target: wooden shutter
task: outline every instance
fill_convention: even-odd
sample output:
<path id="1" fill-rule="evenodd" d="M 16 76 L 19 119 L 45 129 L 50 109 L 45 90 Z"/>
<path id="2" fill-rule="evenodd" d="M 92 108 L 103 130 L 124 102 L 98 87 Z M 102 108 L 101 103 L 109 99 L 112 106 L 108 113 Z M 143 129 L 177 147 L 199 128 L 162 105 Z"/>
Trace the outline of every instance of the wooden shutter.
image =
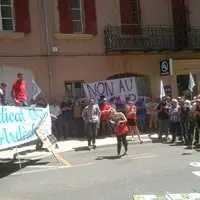
<path id="1" fill-rule="evenodd" d="M 133 32 L 133 28 L 132 23 L 133 25 L 132 7 L 132 0 L 120 0 L 120 9 L 121 19 L 121 23 L 122 33 L 125 34 L 131 34 Z"/>
<path id="2" fill-rule="evenodd" d="M 189 9 L 185 7 L 189 4 L 185 4 L 188 3 L 184 0 L 172 0 L 172 9 L 173 19 L 174 27 L 175 43 L 176 47 L 180 49 L 185 48 L 187 44 L 187 22 L 187 17 L 186 10 L 188 10 Z"/>
<path id="3" fill-rule="evenodd" d="M 31 24 L 30 20 L 29 5 L 29 0 L 14 0 L 15 19 L 15 28 L 16 32 L 20 32 L 29 33 L 31 32 Z"/>
<path id="4" fill-rule="evenodd" d="M 60 21 L 60 32 L 63 33 L 69 34 L 73 33 L 73 24 L 72 13 L 71 4 L 71 0 L 58 0 L 59 19 Z"/>
<path id="5" fill-rule="evenodd" d="M 186 21 L 185 8 L 184 0 L 172 0 L 172 5 L 173 19 L 174 25 L 177 26 L 182 25 L 186 25 Z"/>
<path id="6" fill-rule="evenodd" d="M 85 31 L 87 34 L 91 34 L 96 35 L 97 33 L 97 24 L 96 7 L 96 0 L 84 0 L 84 7 L 85 19 L 84 17 L 85 23 Z"/>

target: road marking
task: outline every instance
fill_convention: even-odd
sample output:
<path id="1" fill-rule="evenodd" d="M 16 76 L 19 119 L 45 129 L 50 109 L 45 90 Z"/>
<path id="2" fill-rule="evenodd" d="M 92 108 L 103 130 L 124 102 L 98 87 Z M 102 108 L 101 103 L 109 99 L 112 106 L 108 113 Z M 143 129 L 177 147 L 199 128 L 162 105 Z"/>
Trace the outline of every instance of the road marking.
<path id="1" fill-rule="evenodd" d="M 70 167 L 67 166 L 59 166 L 61 167 L 52 168 L 44 169 L 34 170 L 28 171 L 24 171 L 23 170 L 22 175 L 25 174 L 30 174 L 40 172 L 51 171 L 61 169 L 65 169 Z M 21 172 L 18 172 L 11 174 L 12 176 L 15 175 L 21 175 Z"/>
<path id="2" fill-rule="evenodd" d="M 158 155 L 146 155 L 148 156 L 144 156 L 132 157 L 133 160 L 136 159 L 151 158 L 156 157 Z"/>
<path id="3" fill-rule="evenodd" d="M 178 193 L 176 194 L 166 193 L 162 195 L 135 195 L 133 196 L 133 200 L 148 200 L 152 199 L 157 200 L 163 199 L 170 200 L 196 200 L 200 199 L 200 193 Z"/>
<path id="4" fill-rule="evenodd" d="M 27 166 L 27 168 L 46 168 L 44 169 L 40 169 L 28 171 L 22 171 L 22 175 L 25 174 L 29 174 L 41 172 L 52 171 L 62 169 L 81 167 L 93 165 L 95 163 L 84 163 L 86 164 L 82 164 L 67 166 L 43 166 L 45 165 L 41 166 L 43 165 L 37 166 Z M 18 172 L 11 174 L 12 176 L 15 175 L 21 175 L 21 172 Z"/>
<path id="5" fill-rule="evenodd" d="M 84 164 L 74 165 L 72 165 L 68 168 L 82 167 L 87 166 L 94 165 L 94 163 L 88 163 Z"/>
<path id="6" fill-rule="evenodd" d="M 200 162 L 191 162 L 189 165 L 189 166 L 196 167 L 200 167 Z"/>
<path id="7" fill-rule="evenodd" d="M 139 154 L 127 155 L 126 158 L 130 158 L 137 157 L 146 156 L 153 155 L 155 154 L 149 153 L 145 153 L 143 154 Z"/>
<path id="8" fill-rule="evenodd" d="M 193 171 L 192 173 L 195 175 L 200 177 L 200 171 Z"/>
<path id="9" fill-rule="evenodd" d="M 25 168 L 53 168 L 64 167 L 62 166 L 53 166 L 39 165 L 30 165 Z"/>

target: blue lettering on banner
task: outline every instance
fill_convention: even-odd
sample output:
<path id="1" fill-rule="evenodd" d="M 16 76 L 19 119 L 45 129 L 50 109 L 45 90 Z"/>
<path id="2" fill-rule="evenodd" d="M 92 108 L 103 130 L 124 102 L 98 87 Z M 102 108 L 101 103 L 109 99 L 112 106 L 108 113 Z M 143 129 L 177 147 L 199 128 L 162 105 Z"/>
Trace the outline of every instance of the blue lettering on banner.
<path id="1" fill-rule="evenodd" d="M 3 123 L 21 122 L 24 122 L 25 121 L 23 113 L 21 107 L 18 112 L 11 112 L 7 110 L 6 106 L 1 106 L 0 109 L 1 107 L 0 112 L 0 124 Z"/>
<path id="2" fill-rule="evenodd" d="M 18 126 L 16 130 L 16 132 L 10 132 L 8 129 L 4 128 L 2 130 L 2 134 L 0 138 L 0 146 L 1 146 L 7 143 L 9 144 L 21 141 L 28 139 L 33 136 L 35 135 L 35 131 L 34 126 L 35 125 L 33 122 L 32 127 L 32 129 L 28 130 L 27 130 L 25 126 Z"/>
<path id="3" fill-rule="evenodd" d="M 23 144 L 34 140 L 37 139 L 36 130 L 35 130 L 38 125 L 44 118 L 49 121 L 44 121 L 44 127 L 45 127 L 47 131 L 46 135 L 51 134 L 51 122 L 50 117 L 49 108 L 35 108 L 31 107 L 21 108 L 13 106 L 1 106 L 0 109 L 0 149 L 3 149 Z"/>

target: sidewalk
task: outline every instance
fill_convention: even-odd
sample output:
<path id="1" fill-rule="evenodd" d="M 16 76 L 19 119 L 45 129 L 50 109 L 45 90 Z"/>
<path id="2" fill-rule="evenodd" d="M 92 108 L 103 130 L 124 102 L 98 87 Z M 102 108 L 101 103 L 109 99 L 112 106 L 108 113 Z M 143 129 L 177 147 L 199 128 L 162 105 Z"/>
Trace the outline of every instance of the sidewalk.
<path id="1" fill-rule="evenodd" d="M 27 146 L 18 148 L 19 155 L 20 159 L 38 159 L 46 157 L 51 156 L 51 153 L 44 150 L 38 151 L 35 150 L 35 145 L 29 145 L 31 146 Z M 76 151 L 82 149 L 84 149 L 84 147 L 87 147 L 87 141 L 86 139 L 82 140 L 76 139 L 71 139 L 73 140 L 62 141 L 58 142 L 59 149 L 57 149 L 56 148 L 55 153 L 57 153 L 72 151 Z M 110 137 L 96 140 L 97 149 L 114 145 L 118 144 L 117 143 L 116 137 L 112 136 L 114 137 Z M 16 150 L 15 148 L 11 150 L 1 151 L 0 152 L 0 159 L 13 159 L 16 154 Z M 141 135 L 141 139 L 143 140 L 143 143 L 151 143 L 152 141 L 147 134 L 143 135 Z M 137 136 L 134 137 L 134 140 L 131 140 L 132 137 L 130 136 L 127 137 L 129 144 L 139 144 L 139 142 Z"/>

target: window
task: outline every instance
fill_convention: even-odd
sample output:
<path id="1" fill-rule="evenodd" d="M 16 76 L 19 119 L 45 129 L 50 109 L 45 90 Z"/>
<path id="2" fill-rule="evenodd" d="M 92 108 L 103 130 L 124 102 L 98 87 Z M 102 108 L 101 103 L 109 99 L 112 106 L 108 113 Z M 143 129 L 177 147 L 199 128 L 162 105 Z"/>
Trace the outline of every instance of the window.
<path id="1" fill-rule="evenodd" d="M 67 82 L 66 80 L 65 85 L 65 90 L 66 96 L 70 99 L 71 99 L 75 97 L 84 97 L 84 90 L 82 84 L 83 83 L 79 81 L 73 82 Z"/>
<path id="2" fill-rule="evenodd" d="M 139 6 L 140 1 L 138 0 L 132 0 L 132 14 L 133 24 L 137 24 L 136 25 L 140 24 L 140 9 L 139 11 L 140 5 Z"/>
<path id="3" fill-rule="evenodd" d="M 0 31 L 12 31 L 14 26 L 13 25 L 13 0 L 0 0 Z"/>
<path id="4" fill-rule="evenodd" d="M 76 33 L 81 33 L 85 32 L 82 30 L 84 30 L 83 23 L 84 25 L 83 16 L 83 8 L 82 10 L 83 6 L 83 1 L 81 0 L 71 0 L 72 2 L 72 10 L 73 26 L 73 32 Z"/>

